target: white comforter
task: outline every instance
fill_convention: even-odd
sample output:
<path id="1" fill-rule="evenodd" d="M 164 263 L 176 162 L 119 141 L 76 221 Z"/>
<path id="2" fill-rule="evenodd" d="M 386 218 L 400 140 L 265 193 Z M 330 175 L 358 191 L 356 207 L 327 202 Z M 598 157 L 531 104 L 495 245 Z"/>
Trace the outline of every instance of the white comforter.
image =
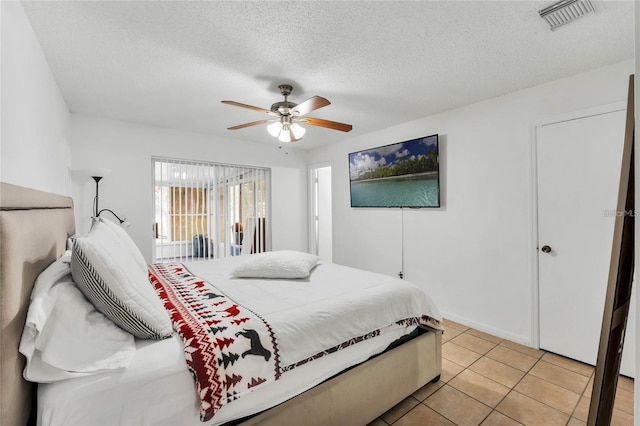
<path id="1" fill-rule="evenodd" d="M 212 262 L 193 262 L 184 264 L 193 274 L 205 279 L 232 299 L 261 316 L 271 326 L 280 349 L 280 365 L 287 366 L 302 360 L 354 338 L 358 337 L 408 318 L 427 316 L 441 321 L 440 314 L 430 297 L 415 284 L 383 275 L 329 263 L 321 263 L 315 267 L 308 279 L 293 280 L 287 279 L 236 279 L 230 277 L 230 272 L 236 264 L 244 259 L 240 256 L 222 259 Z"/>

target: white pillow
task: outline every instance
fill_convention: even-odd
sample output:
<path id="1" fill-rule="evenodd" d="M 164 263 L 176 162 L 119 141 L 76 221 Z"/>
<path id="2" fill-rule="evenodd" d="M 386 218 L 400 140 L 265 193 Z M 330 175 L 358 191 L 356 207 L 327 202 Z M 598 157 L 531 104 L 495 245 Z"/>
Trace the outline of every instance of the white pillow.
<path id="1" fill-rule="evenodd" d="M 36 280 L 19 349 L 27 361 L 23 375 L 26 380 L 45 383 L 125 368 L 129 365 L 135 351 L 135 344 L 133 336 L 123 330 L 99 312 L 86 299 L 75 285 L 72 279 L 70 265 L 59 259 L 42 272 Z"/>
<path id="2" fill-rule="evenodd" d="M 100 217 L 94 224 L 93 226 L 103 226 L 107 228 L 116 235 L 116 236 L 124 245 L 134 260 L 146 275 L 148 272 L 148 265 L 139 249 L 129 234 L 119 225 L 109 220 Z"/>
<path id="3" fill-rule="evenodd" d="M 65 263 L 70 265 L 71 262 L 72 252 L 71 250 L 66 250 L 59 260 Z"/>
<path id="4" fill-rule="evenodd" d="M 131 256 L 129 251 L 110 229 L 97 223 L 85 237 L 75 238 L 72 254 L 71 269 L 76 284 L 97 309 L 122 328 L 137 337 L 145 339 L 160 339 L 170 337 L 172 333 L 170 318 L 148 277 L 147 271 L 143 272 Z"/>
<path id="5" fill-rule="evenodd" d="M 320 259 L 318 256 L 296 251 L 290 251 L 282 250 L 248 255 L 244 261 L 232 270 L 232 275 L 241 278 L 304 278 L 309 276 L 311 269 L 316 266 Z"/>

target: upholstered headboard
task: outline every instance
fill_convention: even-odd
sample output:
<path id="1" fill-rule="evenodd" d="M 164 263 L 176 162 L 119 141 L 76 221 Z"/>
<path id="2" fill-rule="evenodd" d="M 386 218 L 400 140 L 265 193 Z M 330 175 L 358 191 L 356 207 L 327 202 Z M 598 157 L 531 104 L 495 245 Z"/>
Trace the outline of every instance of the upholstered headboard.
<path id="1" fill-rule="evenodd" d="M 34 190 L 0 182 L 0 395 L 0 425 L 26 425 L 34 403 L 34 385 L 24 381 L 22 374 L 26 360 L 17 352 L 28 309 L 31 292 L 36 278 L 45 268 L 65 252 L 67 238 L 75 233 L 75 226 L 72 198 Z"/>

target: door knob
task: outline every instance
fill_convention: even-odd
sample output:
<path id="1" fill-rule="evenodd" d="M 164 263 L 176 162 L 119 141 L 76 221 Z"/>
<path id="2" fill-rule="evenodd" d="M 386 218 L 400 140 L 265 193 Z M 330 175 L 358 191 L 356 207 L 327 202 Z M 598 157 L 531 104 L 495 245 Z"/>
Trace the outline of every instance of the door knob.
<path id="1" fill-rule="evenodd" d="M 551 250 L 552 250 L 550 246 L 546 245 L 544 245 L 541 249 L 542 252 L 547 253 L 551 252 Z"/>

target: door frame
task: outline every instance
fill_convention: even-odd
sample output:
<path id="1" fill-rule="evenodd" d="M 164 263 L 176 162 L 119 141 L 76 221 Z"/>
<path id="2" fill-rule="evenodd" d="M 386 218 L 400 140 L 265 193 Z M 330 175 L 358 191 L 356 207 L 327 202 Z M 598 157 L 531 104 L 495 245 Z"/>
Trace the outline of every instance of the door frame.
<path id="1" fill-rule="evenodd" d="M 331 190 L 331 194 L 333 194 L 333 161 L 326 161 L 324 162 L 316 163 L 308 165 L 308 242 L 308 249 L 309 253 L 314 253 L 317 246 L 317 239 L 314 231 L 315 217 L 314 213 L 315 211 L 317 195 L 315 189 L 314 174 L 315 170 L 328 167 L 332 169 Z M 332 229 L 332 240 L 331 245 L 333 254 L 333 226 Z M 333 208 L 331 211 L 332 222 L 333 224 Z"/>
<path id="2" fill-rule="evenodd" d="M 595 116 L 626 110 L 626 103 L 623 101 L 613 103 L 566 113 L 553 115 L 542 117 L 530 125 L 530 136 L 531 140 L 530 153 L 531 163 L 530 167 L 531 215 L 530 243 L 531 285 L 532 306 L 531 315 L 531 345 L 539 350 L 540 347 L 540 308 L 539 293 L 538 224 L 539 219 L 538 214 L 538 161 L 537 157 L 538 139 L 539 134 L 538 129 L 544 126 Z"/>

